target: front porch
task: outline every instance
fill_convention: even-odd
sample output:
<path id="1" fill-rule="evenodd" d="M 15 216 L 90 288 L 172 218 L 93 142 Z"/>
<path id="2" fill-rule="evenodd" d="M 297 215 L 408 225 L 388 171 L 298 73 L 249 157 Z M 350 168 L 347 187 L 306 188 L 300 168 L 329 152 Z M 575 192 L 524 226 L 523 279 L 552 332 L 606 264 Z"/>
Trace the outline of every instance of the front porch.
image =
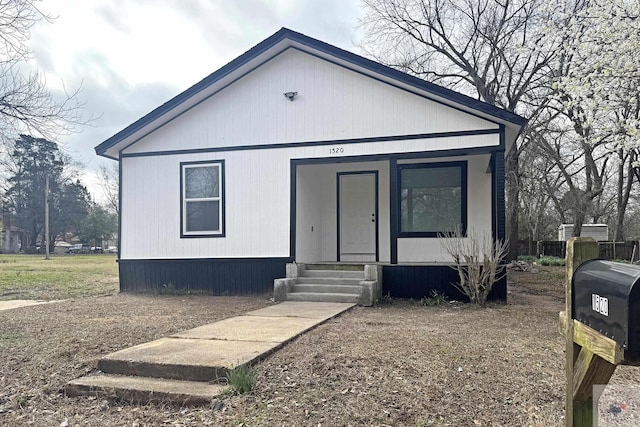
<path id="1" fill-rule="evenodd" d="M 502 154 L 482 153 L 442 157 L 435 153 L 423 153 L 402 158 L 376 156 L 375 161 L 369 156 L 350 158 L 292 160 L 292 232 L 291 243 L 294 266 L 312 265 L 314 270 L 339 270 L 356 266 L 363 271 L 369 268 L 377 272 L 370 293 L 373 300 L 363 300 L 368 306 L 384 294 L 407 298 L 423 298 L 435 290 L 457 300 L 465 299 L 451 284 L 457 281 L 457 273 L 451 268 L 452 260 L 442 247 L 438 236 L 458 227 L 464 231 L 470 228 L 491 233 L 494 238 L 504 238 L 503 216 L 499 213 L 504 206 L 503 191 L 499 186 Z M 305 267 L 294 274 L 288 266 L 287 277 L 280 282 L 279 298 L 306 290 L 319 291 L 321 287 L 306 286 Z M 506 299 L 506 279 L 496 283 L 491 299 Z M 363 276 L 361 281 L 373 281 Z"/>
<path id="2" fill-rule="evenodd" d="M 291 199 L 292 237 L 292 255 L 296 262 L 308 263 L 327 262 L 346 262 L 402 264 L 409 263 L 449 263 L 450 258 L 439 242 L 439 234 L 449 232 L 458 227 L 464 232 L 469 228 L 492 233 L 493 237 L 501 238 L 498 210 L 503 204 L 502 189 L 497 187 L 496 156 L 489 154 L 441 157 L 429 157 L 426 152 L 421 157 L 370 161 L 366 158 L 310 159 L 292 161 L 292 195 Z"/>

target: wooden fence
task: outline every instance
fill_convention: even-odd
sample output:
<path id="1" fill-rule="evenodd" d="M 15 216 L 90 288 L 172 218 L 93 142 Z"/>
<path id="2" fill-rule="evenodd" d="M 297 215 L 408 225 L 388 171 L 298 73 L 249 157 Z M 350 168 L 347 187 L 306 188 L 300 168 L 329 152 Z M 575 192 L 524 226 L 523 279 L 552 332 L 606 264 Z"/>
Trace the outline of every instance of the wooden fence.
<path id="1" fill-rule="evenodd" d="M 633 262 L 640 259 L 640 241 L 626 241 L 624 242 L 598 242 L 599 248 L 599 258 L 609 260 L 625 260 L 630 261 L 633 255 Z M 530 241 L 522 240 L 517 242 L 518 251 L 518 255 L 539 256 L 549 256 L 565 258 L 566 254 L 566 242 L 562 241 Z"/>

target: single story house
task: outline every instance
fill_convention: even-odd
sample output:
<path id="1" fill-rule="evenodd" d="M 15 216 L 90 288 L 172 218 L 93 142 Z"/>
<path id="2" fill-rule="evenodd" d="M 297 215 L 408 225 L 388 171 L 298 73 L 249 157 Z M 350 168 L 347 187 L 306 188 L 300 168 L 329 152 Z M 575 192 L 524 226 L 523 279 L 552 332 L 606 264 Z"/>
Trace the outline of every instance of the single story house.
<path id="1" fill-rule="evenodd" d="M 400 297 L 421 297 L 436 289 L 452 295 L 450 284 L 458 278 L 437 236 L 458 227 L 490 231 L 496 239 L 505 239 L 504 157 L 527 122 L 523 117 L 409 75 L 302 34 L 283 28 L 245 53 L 97 146 L 96 153 L 120 162 L 120 222 L 119 270 L 121 291 L 154 290 L 163 286 L 221 294 L 253 294 L 273 291 L 274 279 L 284 277 L 286 263 L 349 263 L 382 266 L 384 293 Z M 492 297 L 506 299 L 506 279 L 495 285 Z"/>
<path id="2" fill-rule="evenodd" d="M 2 247 L 0 245 L 1 253 L 18 253 L 20 250 L 20 234 L 22 230 L 15 226 L 10 225 L 10 221 L 6 221 L 3 225 L 2 229 L 2 233 L 0 233 L 0 240 L 2 243 Z"/>

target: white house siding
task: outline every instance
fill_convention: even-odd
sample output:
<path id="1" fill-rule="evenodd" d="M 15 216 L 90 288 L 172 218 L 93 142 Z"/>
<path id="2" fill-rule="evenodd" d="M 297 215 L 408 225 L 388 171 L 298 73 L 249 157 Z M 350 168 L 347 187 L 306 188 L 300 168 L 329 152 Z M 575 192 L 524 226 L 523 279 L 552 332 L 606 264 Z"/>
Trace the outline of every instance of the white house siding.
<path id="1" fill-rule="evenodd" d="M 200 155 L 158 156 L 123 159 L 122 223 L 121 259 L 167 258 L 220 258 L 289 257 L 289 159 L 277 156 L 275 152 L 258 152 L 230 152 Z M 225 199 L 226 237 L 213 238 L 180 238 L 180 162 L 225 159 Z"/>
<path id="2" fill-rule="evenodd" d="M 445 132 L 497 129 L 499 125 L 429 100 L 295 49 L 289 49 L 157 130 L 123 151 L 128 154 L 135 153 L 218 147 L 324 141 Z M 292 103 L 282 95 L 288 91 L 297 91 L 298 95 Z M 455 141 L 450 141 L 450 148 L 455 148 Z"/>
<path id="3" fill-rule="evenodd" d="M 121 259 L 192 258 L 217 258 L 286 257 L 290 252 L 290 159 L 326 158 L 331 147 L 310 145 L 305 147 L 216 152 L 212 153 L 126 157 L 122 160 L 122 230 Z M 180 162 L 199 161 L 205 160 L 225 160 L 225 196 L 226 238 L 180 238 Z M 389 261 L 388 165 L 384 162 L 367 163 L 317 165 L 323 180 L 311 181 L 311 190 L 321 194 L 320 198 L 303 198 L 302 203 L 308 203 L 322 211 L 299 220 L 298 234 L 309 225 L 322 221 L 323 237 L 321 244 L 315 239 L 313 248 L 301 247 L 301 255 L 321 253 L 322 260 L 335 260 L 336 230 L 335 200 L 329 203 L 328 199 L 335 196 L 335 172 L 350 170 L 379 170 L 379 217 L 380 261 Z M 486 173 L 489 156 L 454 157 L 423 160 L 430 161 L 469 160 L 469 226 L 485 226 L 491 229 L 491 198 L 490 175 Z M 495 145 L 499 135 L 481 135 L 479 136 L 354 144 L 344 144 L 345 155 L 352 156 L 376 154 L 429 151 L 434 146 L 444 146 L 456 140 L 464 147 L 482 142 L 486 145 Z M 400 239 L 398 243 L 398 262 L 436 261 L 441 253 L 435 239 Z M 301 212 L 312 209 L 298 205 Z M 304 175 L 298 182 L 306 186 Z M 299 170 L 309 167 L 301 165 Z"/>
<path id="4" fill-rule="evenodd" d="M 123 160 L 123 178 L 127 184 L 123 188 L 122 259 L 153 258 L 264 257 L 286 257 L 289 253 L 289 159 L 275 156 L 268 162 L 264 158 L 281 150 L 261 150 L 262 155 L 250 155 L 246 152 L 228 152 L 204 157 L 191 155 L 127 158 Z M 297 260 L 302 261 L 336 261 L 337 239 L 336 173 L 348 171 L 377 170 L 379 174 L 379 214 L 378 219 L 380 262 L 390 262 L 389 200 L 388 161 L 340 164 L 304 165 L 298 166 L 297 217 Z M 180 205 L 179 162 L 202 160 L 225 160 L 225 196 L 226 238 L 180 238 Z M 468 158 L 468 227 L 491 229 L 490 176 L 486 171 L 489 156 L 473 156 Z M 445 261 L 447 257 L 436 238 L 400 238 L 398 242 L 398 262 L 422 262 Z M 400 163 L 413 162 L 454 161 L 461 158 L 404 161 Z"/>
<path id="5" fill-rule="evenodd" d="M 379 258 L 380 262 L 390 262 L 389 181 L 389 165 L 387 160 L 379 162 L 367 162 L 332 164 L 300 165 L 297 170 L 297 191 L 296 260 L 300 262 L 311 262 L 324 261 L 335 262 L 337 258 L 337 176 L 338 172 L 366 171 L 378 171 L 378 216 Z"/>
<path id="6" fill-rule="evenodd" d="M 397 163 L 424 163 L 467 160 L 467 166 L 467 229 L 474 229 L 480 232 L 484 231 L 491 233 L 492 228 L 491 185 L 491 174 L 487 170 L 490 159 L 490 155 L 480 155 L 478 156 L 469 156 L 462 158 L 446 158 L 419 160 L 401 161 Z M 398 263 L 437 262 L 448 262 L 452 259 L 442 247 L 438 238 L 398 238 Z"/>

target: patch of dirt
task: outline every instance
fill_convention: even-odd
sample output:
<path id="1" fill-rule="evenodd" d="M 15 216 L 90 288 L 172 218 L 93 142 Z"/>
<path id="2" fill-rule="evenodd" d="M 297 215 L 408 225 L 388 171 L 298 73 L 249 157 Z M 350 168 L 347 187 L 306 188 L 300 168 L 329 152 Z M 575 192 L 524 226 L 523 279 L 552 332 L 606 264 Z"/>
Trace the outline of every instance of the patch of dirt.
<path id="1" fill-rule="evenodd" d="M 530 272 L 510 270 L 508 273 L 508 291 L 518 297 L 525 295 L 545 296 L 560 301 L 564 302 L 565 294 L 565 289 L 566 271 L 565 267 L 541 266 L 536 266 L 536 272 Z"/>
<path id="2" fill-rule="evenodd" d="M 304 334 L 257 365 L 259 382 L 251 395 L 226 397 L 203 407 L 177 407 L 169 405 L 131 405 L 100 398 L 67 398 L 59 392 L 67 381 L 92 371 L 101 355 L 133 345 L 268 305 L 268 299 L 194 296 L 141 296 L 125 295 L 81 299 L 0 313 L 0 425 L 58 426 L 67 419 L 68 426 L 292 426 L 384 425 L 405 426 L 554 426 L 563 424 L 564 400 L 564 340 L 558 331 L 558 311 L 563 310 L 563 284 L 550 273 L 518 273 L 510 276 L 509 304 L 490 304 L 486 309 L 462 304 L 428 307 L 395 300 L 392 305 L 372 308 L 356 308 Z M 619 369 L 612 382 L 639 383 L 639 369 Z"/>

